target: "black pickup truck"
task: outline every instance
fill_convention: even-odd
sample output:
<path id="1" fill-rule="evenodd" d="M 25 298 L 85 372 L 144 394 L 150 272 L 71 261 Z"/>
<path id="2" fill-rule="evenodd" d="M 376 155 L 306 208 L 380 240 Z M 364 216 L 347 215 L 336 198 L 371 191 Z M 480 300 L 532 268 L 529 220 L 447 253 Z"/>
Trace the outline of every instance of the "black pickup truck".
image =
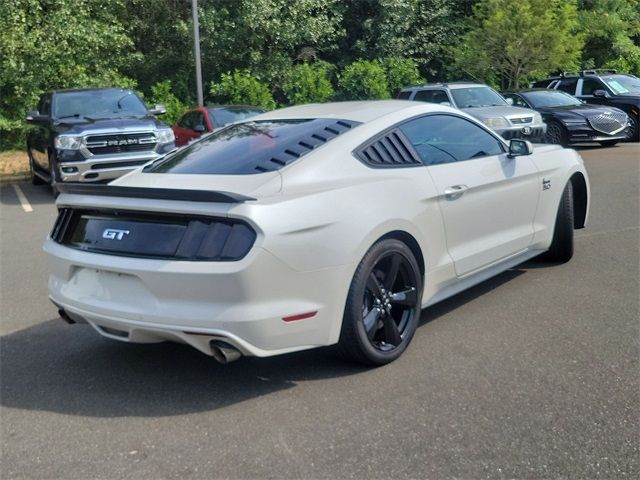
<path id="1" fill-rule="evenodd" d="M 27 147 L 33 184 L 49 183 L 56 193 L 56 184 L 62 182 L 104 182 L 115 178 L 163 155 L 174 148 L 175 137 L 170 127 L 157 119 L 155 115 L 164 114 L 165 110 L 160 104 L 150 111 L 133 90 L 119 88 L 94 88 L 52 91 L 41 96 L 37 109 L 28 113 L 26 119 L 31 126 L 27 135 Z"/>

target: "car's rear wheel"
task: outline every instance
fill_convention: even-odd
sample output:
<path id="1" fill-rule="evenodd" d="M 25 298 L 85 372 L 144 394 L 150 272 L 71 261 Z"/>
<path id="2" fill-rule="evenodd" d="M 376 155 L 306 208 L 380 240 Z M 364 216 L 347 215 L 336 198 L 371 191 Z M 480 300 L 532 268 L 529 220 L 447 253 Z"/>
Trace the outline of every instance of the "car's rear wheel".
<path id="1" fill-rule="evenodd" d="M 565 129 L 559 122 L 552 121 L 547 124 L 546 139 L 548 143 L 557 144 L 564 146 L 568 144 L 567 134 Z"/>
<path id="2" fill-rule="evenodd" d="M 553 239 L 549 250 L 540 257 L 542 260 L 551 262 L 562 263 L 568 262 L 572 258 L 574 249 L 574 211 L 572 183 L 568 182 L 563 192 L 556 218 Z"/>
<path id="3" fill-rule="evenodd" d="M 348 294 L 338 348 L 344 356 L 357 362 L 372 365 L 384 365 L 398 358 L 405 350 L 413 337 L 420 317 L 422 288 L 422 278 L 418 264 L 411 250 L 401 241 L 394 239 L 385 239 L 373 245 L 361 261 L 354 275 Z"/>

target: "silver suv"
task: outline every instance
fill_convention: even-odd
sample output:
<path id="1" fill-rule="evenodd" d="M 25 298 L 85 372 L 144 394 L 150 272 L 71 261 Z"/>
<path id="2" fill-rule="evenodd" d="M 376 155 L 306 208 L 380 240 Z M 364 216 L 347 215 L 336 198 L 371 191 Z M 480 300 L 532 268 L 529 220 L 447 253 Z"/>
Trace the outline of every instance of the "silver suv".
<path id="1" fill-rule="evenodd" d="M 458 108 L 473 116 L 506 139 L 521 138 L 536 142 L 542 142 L 546 132 L 546 126 L 540 114 L 530 109 L 510 106 L 499 93 L 484 84 L 459 82 L 451 83 L 436 83 L 407 87 L 400 91 L 397 98 L 402 99 L 441 104 Z"/>

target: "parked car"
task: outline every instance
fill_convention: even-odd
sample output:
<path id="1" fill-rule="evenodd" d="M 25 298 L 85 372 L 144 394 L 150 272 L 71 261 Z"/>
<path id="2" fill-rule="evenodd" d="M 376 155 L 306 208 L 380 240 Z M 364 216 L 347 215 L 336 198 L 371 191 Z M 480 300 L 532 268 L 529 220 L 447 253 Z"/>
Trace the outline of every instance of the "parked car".
<path id="1" fill-rule="evenodd" d="M 27 149 L 31 170 L 31 177 L 34 184 L 49 183 L 55 191 L 57 182 L 93 182 L 111 180 L 165 154 L 174 148 L 174 135 L 169 126 L 157 120 L 155 116 L 165 113 L 163 105 L 157 105 L 150 111 L 133 90 L 118 88 L 88 88 L 51 91 L 41 96 L 37 109 L 29 112 L 26 119 L 31 126 L 27 134 Z"/>
<path id="2" fill-rule="evenodd" d="M 225 363 L 245 354 L 262 357 L 335 344 L 350 359 L 379 366 L 397 359 L 411 342 L 423 309 L 542 253 L 553 262 L 567 262 L 573 255 L 573 228 L 584 228 L 589 211 L 589 181 L 580 154 L 556 145 L 535 145 L 517 138 L 508 143 L 467 113 L 441 105 L 391 100 L 303 105 L 269 112 L 219 130 L 108 185 L 66 185 L 57 202 L 60 214 L 44 247 L 50 261 L 49 295 L 67 322 L 89 323 L 104 337 L 127 342 L 181 341 Z"/>
<path id="3" fill-rule="evenodd" d="M 615 69 L 600 69 L 598 70 L 585 70 L 577 74 L 567 73 L 539 81 L 534 82 L 529 86 L 537 88 L 548 88 L 563 91 L 591 104 L 595 104 L 617 108 L 624 111 L 629 117 L 629 127 L 626 138 L 627 141 L 640 141 L 640 78 L 627 74 L 619 74 Z"/>
<path id="4" fill-rule="evenodd" d="M 266 111 L 265 109 L 255 106 L 231 105 L 223 105 L 221 106 L 211 106 L 194 108 L 186 112 L 172 127 L 175 134 L 177 146 L 183 146 L 198 138 L 204 133 L 211 132 L 218 128 L 246 119 Z"/>
<path id="5" fill-rule="evenodd" d="M 399 99 L 429 102 L 455 107 L 473 116 L 506 139 L 521 138 L 536 142 L 543 142 L 546 130 L 546 126 L 539 113 L 532 110 L 509 105 L 499 93 L 486 85 L 466 82 L 454 82 L 450 83 L 433 83 L 403 88 L 398 95 Z"/>
<path id="6" fill-rule="evenodd" d="M 587 104 L 562 91 L 543 89 L 528 89 L 515 92 L 504 92 L 503 96 L 514 105 L 526 108 L 531 108 L 539 112 L 547 125 L 547 142 L 564 145 L 588 142 L 597 142 L 604 146 L 612 146 L 626 138 L 628 126 L 628 115 L 618 108 Z"/>

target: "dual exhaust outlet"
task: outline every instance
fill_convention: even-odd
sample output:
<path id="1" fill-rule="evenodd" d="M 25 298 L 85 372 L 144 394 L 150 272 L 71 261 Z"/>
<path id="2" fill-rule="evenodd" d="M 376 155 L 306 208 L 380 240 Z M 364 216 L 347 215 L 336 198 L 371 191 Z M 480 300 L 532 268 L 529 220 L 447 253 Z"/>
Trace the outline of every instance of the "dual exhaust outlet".
<path id="1" fill-rule="evenodd" d="M 234 346 L 222 340 L 213 339 L 210 343 L 211 354 L 215 360 L 222 364 L 226 364 L 238 360 L 243 354 Z M 70 316 L 63 308 L 59 308 L 58 312 L 62 320 L 69 324 L 74 324 L 78 322 Z"/>

